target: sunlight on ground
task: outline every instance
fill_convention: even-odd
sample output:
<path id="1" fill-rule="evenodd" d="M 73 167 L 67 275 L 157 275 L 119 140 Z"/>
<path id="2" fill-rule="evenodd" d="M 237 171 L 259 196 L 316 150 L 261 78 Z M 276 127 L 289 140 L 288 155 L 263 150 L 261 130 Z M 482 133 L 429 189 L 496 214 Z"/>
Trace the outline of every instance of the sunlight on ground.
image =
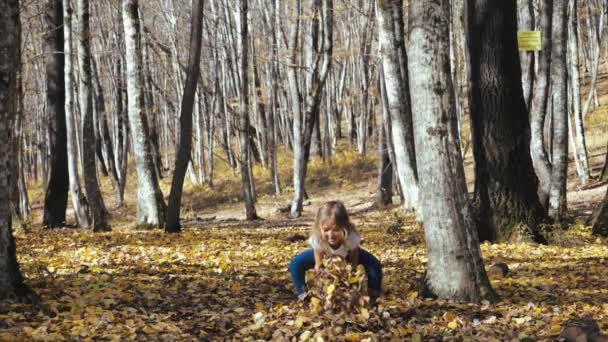
<path id="1" fill-rule="evenodd" d="M 0 340 L 28 339 L 80 339 L 105 337 L 109 339 L 213 339 L 233 336 L 236 340 L 278 337 L 278 330 L 284 338 L 322 332 L 326 340 L 332 340 L 324 318 L 317 317 L 304 305 L 295 301 L 287 269 L 288 261 L 306 246 L 306 242 L 288 242 L 294 234 L 308 235 L 308 228 L 274 227 L 272 222 L 261 222 L 251 228 L 241 228 L 236 221 L 233 226 L 208 225 L 188 229 L 180 235 L 165 234 L 160 231 L 118 231 L 100 234 L 79 230 L 35 231 L 28 234 L 17 233 L 18 256 L 27 281 L 42 297 L 45 303 L 40 308 L 18 305 L 0 308 Z M 376 316 L 383 319 L 366 322 L 342 322 L 342 336 L 353 341 L 368 337 L 401 339 L 419 335 L 426 339 L 432 336 L 506 339 L 530 337 L 534 340 L 550 340 L 559 334 L 562 323 L 585 312 L 590 312 L 602 327 L 608 326 L 607 241 L 591 238 L 589 229 L 581 226 L 564 234 L 574 247 L 513 244 L 482 245 L 486 266 L 498 261 L 506 262 L 512 270 L 505 278 L 493 280 L 493 285 L 502 299 L 501 303 L 472 305 L 420 299 L 416 293 L 417 280 L 422 274 L 426 260 L 421 228 L 394 209 L 354 216 L 364 239 L 363 246 L 379 257 L 385 267 L 384 294 Z"/>

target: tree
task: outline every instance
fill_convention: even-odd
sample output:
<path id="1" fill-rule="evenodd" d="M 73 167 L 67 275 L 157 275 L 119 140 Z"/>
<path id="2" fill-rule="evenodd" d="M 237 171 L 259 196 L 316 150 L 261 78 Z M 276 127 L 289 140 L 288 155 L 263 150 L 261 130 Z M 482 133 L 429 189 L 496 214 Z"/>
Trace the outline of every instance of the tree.
<path id="1" fill-rule="evenodd" d="M 70 195 L 77 225 L 81 227 L 89 227 L 90 223 L 88 204 L 80 184 L 78 168 L 77 134 L 76 130 L 77 122 L 74 109 L 73 82 L 72 74 L 73 70 L 72 55 L 72 8 L 70 4 L 70 0 L 63 0 L 64 29 L 64 69 L 65 101 L 66 139 L 69 180 L 69 189 Z"/>
<path id="2" fill-rule="evenodd" d="M 418 184 L 418 175 L 416 169 L 415 148 L 413 142 L 412 114 L 410 105 L 407 68 L 401 65 L 407 63 L 407 58 L 401 33 L 403 28 L 399 26 L 403 24 L 402 12 L 403 0 L 385 0 L 379 2 L 377 11 L 379 26 L 379 38 L 381 49 L 382 68 L 392 128 L 392 138 L 394 146 L 396 161 L 395 165 L 405 200 L 403 205 L 407 211 L 417 209 L 419 193 Z"/>
<path id="3" fill-rule="evenodd" d="M 142 77 L 141 73 L 142 61 L 139 14 L 139 5 L 138 0 L 123 0 L 122 16 L 123 20 L 126 52 L 128 108 L 128 115 L 134 148 L 138 181 L 138 225 L 143 226 L 161 227 L 165 221 L 165 205 L 155 169 L 149 144 L 147 121 L 142 109 L 142 92 L 141 87 Z"/>
<path id="4" fill-rule="evenodd" d="M 420 178 L 420 206 L 424 219 L 424 229 L 428 256 L 426 284 L 431 293 L 441 298 L 474 302 L 478 302 L 485 298 L 493 300 L 495 295 L 485 272 L 476 229 L 467 195 L 462 157 L 459 148 L 453 85 L 451 81 L 449 53 L 449 0 L 419 1 L 410 3 L 411 32 L 408 64 L 410 75 L 410 88 L 412 95 L 412 107 L 418 174 L 426 176 Z"/>
<path id="5" fill-rule="evenodd" d="M 538 183 L 529 153 L 530 129 L 521 83 L 521 74 L 517 48 L 516 0 L 508 0 L 493 4 L 486 0 L 476 0 L 469 3 L 469 27 L 472 86 L 471 93 L 471 115 L 475 163 L 475 205 L 478 218 L 479 240 L 501 241 L 523 238 L 539 241 L 543 240 L 538 231 L 539 226 L 546 218 L 545 211 L 538 199 L 537 191 Z"/>
<path id="6" fill-rule="evenodd" d="M 553 8 L 553 0 L 541 0 L 540 29 L 544 33 L 542 36 L 542 48 L 539 53 L 538 64 L 538 69 L 535 76 L 534 87 L 530 107 L 530 123 L 531 131 L 530 152 L 534 168 L 539 182 L 538 195 L 540 202 L 547 209 L 549 192 L 551 181 L 551 167 L 544 144 L 543 135 L 543 129 L 547 111 L 550 75 L 551 53 L 552 46 L 551 41 L 552 14 Z"/>
<path id="7" fill-rule="evenodd" d="M 92 100 L 92 89 L 90 35 L 90 10 L 89 0 L 78 0 L 79 33 L 78 58 L 80 73 L 79 93 L 80 107 L 83 125 L 82 130 L 82 138 L 83 172 L 86 195 L 88 200 L 92 220 L 91 225 L 94 232 L 111 230 L 109 222 L 109 214 L 106 208 L 99 186 L 97 177 L 96 156 L 95 152 L 96 144 Z"/>
<path id="8" fill-rule="evenodd" d="M 17 95 L 17 78 L 16 71 L 20 62 L 18 58 L 18 44 L 20 32 L 19 13 L 19 0 L 0 0 L 0 7 L 0 62 L 0 205 L 0 301 L 8 299 L 15 299 L 19 301 L 31 303 L 40 301 L 38 297 L 25 283 L 17 262 L 15 241 L 12 232 L 12 221 L 10 209 L 10 183 L 15 181 L 14 176 L 10 174 L 8 164 L 13 157 L 10 141 L 12 135 L 10 127 L 16 108 L 12 97 Z"/>
<path id="9" fill-rule="evenodd" d="M 333 0 L 313 0 L 313 19 L 311 32 L 312 46 L 320 49 L 314 53 L 310 70 L 310 85 L 306 95 L 304 115 L 305 119 L 304 131 L 300 133 L 301 121 L 298 125 L 299 118 L 298 114 L 294 113 L 294 195 L 290 213 L 291 217 L 300 217 L 305 190 L 304 184 L 306 177 L 307 167 L 309 159 L 312 136 L 319 113 L 322 92 L 331 66 L 331 60 L 333 45 Z M 319 43 L 318 31 L 322 32 L 322 37 Z"/>
<path id="10" fill-rule="evenodd" d="M 246 220 L 253 220 L 258 218 L 255 207 L 255 201 L 252 189 L 253 178 L 252 178 L 250 158 L 251 152 L 249 133 L 250 122 L 249 117 L 249 92 L 248 81 L 249 83 L 248 72 L 249 61 L 248 52 L 248 22 L 247 18 L 248 8 L 248 0 L 240 0 L 239 3 L 239 27 L 238 31 L 239 37 L 239 48 L 240 54 L 239 65 L 241 76 L 241 83 L 239 117 L 239 136 L 241 155 L 240 159 L 241 169 L 242 189 L 245 202 L 246 216 Z"/>
<path id="11" fill-rule="evenodd" d="M 567 3 L 564 1 L 554 1 L 553 16 L 551 78 L 553 93 L 553 133 L 552 157 L 553 165 L 551 172 L 551 185 L 549 195 L 549 201 L 548 214 L 555 221 L 561 221 L 567 214 L 567 203 L 566 194 L 568 159 L 568 117 L 569 113 L 567 103 L 567 68 L 566 57 L 567 51 L 566 47 L 567 41 Z"/>
<path id="12" fill-rule="evenodd" d="M 69 176 L 68 170 L 66 124 L 64 103 L 65 99 L 64 72 L 64 59 L 63 50 L 64 46 L 63 21 L 63 6 L 61 0 L 47 0 L 46 5 L 46 16 L 47 30 L 45 44 L 46 71 L 48 114 L 51 119 L 49 137 L 51 160 L 50 175 L 46 190 L 44 208 L 43 225 L 50 227 L 59 227 L 64 225 L 66 221 L 66 212 L 68 196 Z"/>
<path id="13" fill-rule="evenodd" d="M 196 91 L 200 70 L 201 43 L 202 35 L 203 9 L 204 0 L 192 0 L 192 9 L 190 51 L 187 76 L 184 87 L 180 118 L 180 137 L 168 205 L 166 227 L 166 232 L 180 232 L 180 227 L 179 216 L 180 212 L 182 191 L 184 179 L 190 158 L 192 146 L 192 115 Z"/>

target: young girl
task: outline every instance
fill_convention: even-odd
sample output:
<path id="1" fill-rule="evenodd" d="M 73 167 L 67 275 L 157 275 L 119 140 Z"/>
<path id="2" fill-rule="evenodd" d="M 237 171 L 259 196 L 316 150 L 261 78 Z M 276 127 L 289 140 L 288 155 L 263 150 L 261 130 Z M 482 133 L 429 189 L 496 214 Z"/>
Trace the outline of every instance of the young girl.
<path id="1" fill-rule="evenodd" d="M 343 203 L 339 201 L 331 201 L 324 204 L 318 211 L 309 241 L 312 248 L 301 253 L 291 261 L 289 268 L 295 287 L 297 296 L 301 300 L 306 297 L 305 273 L 310 268 L 320 269 L 323 265 L 323 258 L 337 256 L 344 258 L 352 264 L 354 270 L 360 264 L 364 266 L 368 279 L 369 294 L 371 298 L 377 298 L 380 294 L 382 278 L 381 264 L 376 257 L 359 247 L 361 239 L 350 220 Z"/>

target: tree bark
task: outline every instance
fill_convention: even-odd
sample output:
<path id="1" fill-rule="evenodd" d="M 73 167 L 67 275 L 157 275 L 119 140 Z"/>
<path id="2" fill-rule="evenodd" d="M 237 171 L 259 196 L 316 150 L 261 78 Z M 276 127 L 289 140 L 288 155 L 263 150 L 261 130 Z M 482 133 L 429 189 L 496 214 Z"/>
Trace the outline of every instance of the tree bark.
<path id="1" fill-rule="evenodd" d="M 451 82 L 449 52 L 449 1 L 444 0 L 410 2 L 410 17 L 411 23 L 409 57 L 408 62 L 410 73 L 410 89 L 412 93 L 412 112 L 414 116 L 415 143 L 419 174 L 425 176 L 420 178 L 420 206 L 424 219 L 425 235 L 428 257 L 426 283 L 429 291 L 440 298 L 472 302 L 479 302 L 484 299 L 492 300 L 496 298 L 485 271 L 471 209 L 468 202 L 462 158 L 458 144 L 456 114 L 453 86 Z"/>
<path id="2" fill-rule="evenodd" d="M 248 67 L 249 61 L 248 52 L 249 40 L 247 15 L 248 11 L 248 0 L 239 0 L 239 16 L 240 14 L 238 33 L 240 35 L 239 42 L 240 57 L 239 61 L 239 65 L 241 76 L 241 81 L 239 117 L 240 164 L 241 168 L 242 189 L 245 203 L 246 219 L 251 220 L 258 219 L 255 206 L 254 192 L 252 188 L 252 183 L 254 182 L 250 168 L 251 168 L 250 157 L 251 156 L 250 149 L 249 129 L 250 125 L 249 114 L 249 86 Z"/>
<path id="3" fill-rule="evenodd" d="M 553 30 L 551 79 L 553 92 L 553 138 L 552 153 L 553 167 L 551 171 L 551 184 L 549 196 L 549 203 L 548 214 L 554 221 L 559 222 L 567 216 L 567 203 L 566 194 L 568 163 L 568 131 L 567 127 L 568 121 L 567 90 L 567 66 L 566 59 L 567 27 L 566 23 L 567 13 L 567 3 L 563 1 L 555 1 L 553 11 Z"/>
<path id="4" fill-rule="evenodd" d="M 10 196 L 9 191 L 11 182 L 15 181 L 14 176 L 10 174 L 9 162 L 13 157 L 10 143 L 12 135 L 10 125 L 14 118 L 15 108 L 12 96 L 16 96 L 17 85 L 18 55 L 20 30 L 19 17 L 19 1 L 15 0 L 0 1 L 0 52 L 0 91 L 0 301 L 10 299 L 30 303 L 38 302 L 39 298 L 24 282 L 16 256 L 16 249 L 15 242 L 12 232 L 12 222 L 10 208 Z"/>
<path id="5" fill-rule="evenodd" d="M 138 0 L 123 0 L 122 16 L 123 20 L 126 51 L 128 110 L 129 124 L 133 140 L 138 182 L 138 225 L 142 227 L 161 227 L 165 221 L 165 205 L 152 157 L 148 132 L 147 122 L 142 107 L 142 76 L 141 72 L 142 62 L 141 43 L 140 39 L 139 4 Z"/>
<path id="6" fill-rule="evenodd" d="M 601 236 L 608 237 L 608 188 L 605 197 L 592 214 L 589 220 L 589 223 L 592 227 L 592 234 Z"/>
<path id="7" fill-rule="evenodd" d="M 534 79 L 535 57 L 533 52 L 523 51 L 519 52 L 521 71 L 521 78 L 524 100 L 526 105 L 526 109 L 529 110 L 532 97 L 532 91 L 534 87 Z M 517 12 L 518 30 L 525 31 L 532 31 L 534 28 L 533 0 L 517 0 Z"/>
<path id="8" fill-rule="evenodd" d="M 89 207 L 84 193 L 81 187 L 79 178 L 78 165 L 77 130 L 77 122 L 75 113 L 72 71 L 73 73 L 72 50 L 72 9 L 70 0 L 63 0 L 64 28 L 64 55 L 65 61 L 64 65 L 65 103 L 66 127 L 69 182 L 69 189 L 77 226 L 82 227 L 90 227 Z"/>
<path id="9" fill-rule="evenodd" d="M 488 240 L 493 241 L 525 240 L 544 241 L 539 232 L 539 225 L 546 220 L 546 215 L 537 195 L 538 183 L 529 153 L 530 133 L 528 117 L 521 84 L 520 66 L 517 51 L 517 37 L 516 4 L 515 0 L 506 0 L 492 5 L 488 0 L 476 0 L 469 3 L 469 31 L 471 51 L 472 94 L 471 113 L 475 163 L 475 203 L 480 241 Z"/>
<path id="10" fill-rule="evenodd" d="M 50 143 L 51 160 L 50 175 L 45 196 L 43 220 L 42 224 L 51 228 L 65 226 L 68 195 L 69 179 L 67 155 L 66 116 L 64 105 L 65 98 L 63 40 L 63 8 L 61 0 L 47 0 L 45 17 L 48 31 L 46 35 L 45 44 L 47 94 L 47 110 L 50 121 Z"/>
<path id="11" fill-rule="evenodd" d="M 418 175 L 416 169 L 415 149 L 413 143 L 413 131 L 410 106 L 407 68 L 401 66 L 403 60 L 407 64 L 407 57 L 404 50 L 400 53 L 401 49 L 398 32 L 404 29 L 395 26 L 402 20 L 396 20 L 393 14 L 401 15 L 402 1 L 380 1 L 378 4 L 379 38 L 381 50 L 382 68 L 392 127 L 392 138 L 396 160 L 396 168 L 399 180 L 404 197 L 404 208 L 409 211 L 418 209 L 419 190 L 418 185 Z M 423 220 L 419 212 L 417 220 Z"/>
<path id="12" fill-rule="evenodd" d="M 304 183 L 306 178 L 307 167 L 309 159 L 312 135 L 319 113 L 322 92 L 331 66 L 331 60 L 333 45 L 333 0 L 315 0 L 313 3 L 313 13 L 319 13 L 321 20 L 313 19 L 313 25 L 319 25 L 318 31 L 323 33 L 320 43 L 317 41 L 318 37 L 313 37 L 312 41 L 313 46 L 319 47 L 319 51 L 314 54 L 311 74 L 311 84 L 306 96 L 305 109 L 305 125 L 300 142 L 301 148 L 297 148 L 298 143 L 295 138 L 296 134 L 296 127 L 294 119 L 294 196 L 290 213 L 291 217 L 300 217 L 302 209 L 302 204 L 305 193 Z"/>
<path id="13" fill-rule="evenodd" d="M 534 87 L 531 103 L 530 116 L 531 137 L 530 146 L 530 151 L 534 168 L 539 182 L 538 195 L 540 202 L 546 209 L 548 205 L 548 199 L 551 181 L 551 165 L 544 144 L 544 133 L 543 129 L 547 115 L 547 109 L 549 94 L 549 87 L 552 43 L 551 42 L 551 35 L 553 4 L 554 0 L 541 0 L 542 6 L 540 18 L 540 30 L 545 33 L 542 36 L 542 48 L 539 53 L 538 66 L 535 78 Z"/>
<path id="14" fill-rule="evenodd" d="M 109 214 L 106 208 L 99 186 L 97 177 L 96 156 L 95 152 L 96 144 L 93 113 L 92 98 L 91 56 L 90 45 L 90 23 L 89 0 L 78 0 L 79 34 L 78 59 L 80 72 L 79 92 L 80 98 L 80 109 L 82 117 L 83 126 L 82 130 L 83 142 L 83 172 L 86 195 L 90 206 L 92 220 L 91 225 L 94 232 L 111 230 L 109 222 Z"/>
<path id="15" fill-rule="evenodd" d="M 180 118 L 180 137 L 168 204 L 167 217 L 165 228 L 167 232 L 178 232 L 181 230 L 180 219 L 179 219 L 184 178 L 190 159 L 192 140 L 192 115 L 196 91 L 200 70 L 201 43 L 202 35 L 203 7 L 204 0 L 192 0 L 191 34 L 190 41 L 190 51 L 187 75 L 184 87 Z M 202 168 L 204 165 L 198 165 Z"/>

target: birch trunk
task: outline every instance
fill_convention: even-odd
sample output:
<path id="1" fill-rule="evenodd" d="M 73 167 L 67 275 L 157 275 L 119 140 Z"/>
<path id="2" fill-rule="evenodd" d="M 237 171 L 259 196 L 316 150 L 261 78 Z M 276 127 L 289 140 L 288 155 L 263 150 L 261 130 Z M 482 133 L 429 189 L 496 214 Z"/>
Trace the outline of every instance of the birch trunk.
<path id="1" fill-rule="evenodd" d="M 381 50 L 382 67 L 392 127 L 392 138 L 396 160 L 396 168 L 399 180 L 404 197 L 404 208 L 409 211 L 418 209 L 419 192 L 415 156 L 415 149 L 413 145 L 413 131 L 411 119 L 411 110 L 409 99 L 407 68 L 402 68 L 400 59 L 404 59 L 407 64 L 407 56 L 399 52 L 398 37 L 397 32 L 403 30 L 396 27 L 395 23 L 400 21 L 394 19 L 393 13 L 402 13 L 396 9 L 402 8 L 402 0 L 395 1 L 379 1 L 377 11 L 379 26 L 379 38 Z M 418 219 L 423 220 L 419 214 Z"/>
<path id="2" fill-rule="evenodd" d="M 532 97 L 532 91 L 534 88 L 534 79 L 535 57 L 533 52 L 519 51 L 521 71 L 521 78 L 524 100 L 526 105 L 526 109 L 529 110 Z M 532 31 L 534 28 L 533 0 L 517 0 L 517 12 L 518 30 L 525 31 Z"/>
<path id="3" fill-rule="evenodd" d="M 128 114 L 134 149 L 138 182 L 138 225 L 145 227 L 161 227 L 165 221 L 165 212 L 166 208 L 160 188 L 151 152 L 147 123 L 142 107 L 142 76 L 141 71 L 142 63 L 139 16 L 138 12 L 139 4 L 138 0 L 123 0 L 122 15 L 123 20 L 126 51 L 128 110 Z"/>
<path id="4" fill-rule="evenodd" d="M 72 9 L 70 0 L 63 0 L 64 28 L 64 52 L 65 64 L 64 68 L 65 98 L 66 131 L 69 180 L 69 187 L 71 199 L 77 225 L 82 228 L 90 226 L 89 206 L 80 184 L 78 168 L 77 133 L 77 122 L 75 114 L 72 71 L 74 69 L 72 61 Z"/>

